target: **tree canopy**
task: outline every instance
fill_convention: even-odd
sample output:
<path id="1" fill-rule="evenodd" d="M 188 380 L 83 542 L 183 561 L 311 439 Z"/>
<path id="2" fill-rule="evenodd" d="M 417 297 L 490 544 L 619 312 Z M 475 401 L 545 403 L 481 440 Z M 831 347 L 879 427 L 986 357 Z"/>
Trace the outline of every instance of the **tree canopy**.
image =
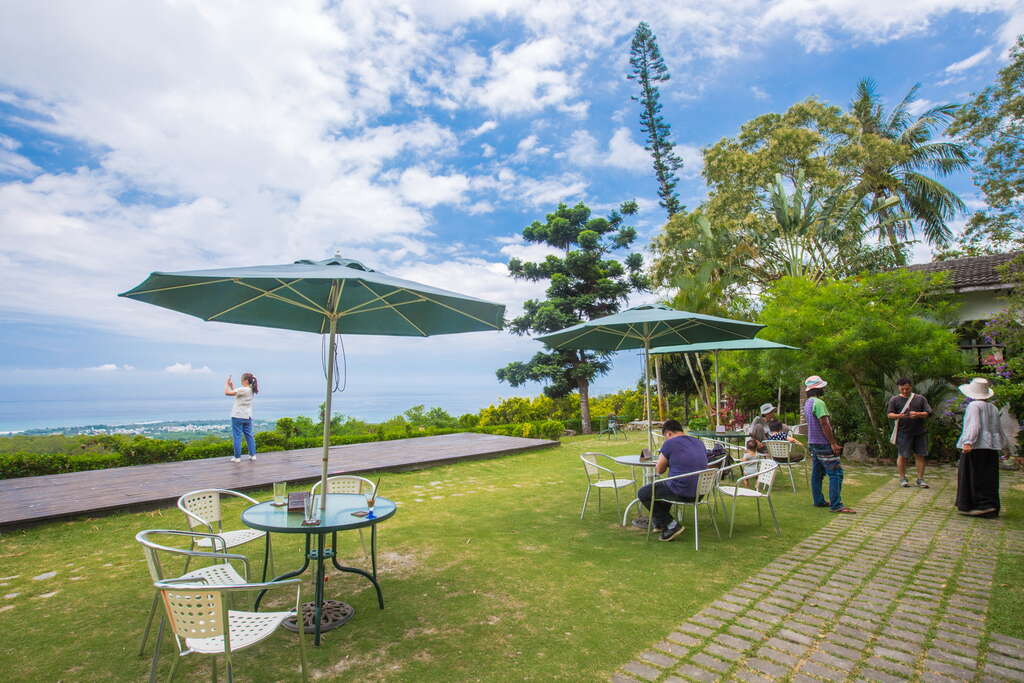
<path id="1" fill-rule="evenodd" d="M 959 110 L 949 132 L 960 137 L 970 145 L 975 156 L 975 183 L 982 190 L 988 207 L 975 213 L 968 223 L 968 238 L 975 243 L 986 243 L 993 248 L 1024 247 L 1024 36 L 1019 36 L 1010 54 L 1010 61 L 998 74 L 995 84 L 983 90 Z"/>
<path id="2" fill-rule="evenodd" d="M 519 335 L 539 335 L 557 331 L 581 322 L 617 312 L 630 293 L 648 289 L 648 280 L 642 269 L 642 257 L 630 252 L 622 262 L 611 256 L 612 252 L 628 248 L 636 238 L 636 230 L 624 224 L 624 217 L 637 213 L 637 204 L 631 200 L 605 218 L 592 217 L 590 209 L 581 202 L 572 207 L 562 204 L 542 222 L 536 221 L 524 229 L 523 236 L 528 242 L 542 244 L 562 250 L 562 255 L 548 255 L 543 262 L 524 262 L 517 258 L 509 259 L 508 268 L 512 277 L 532 281 L 549 280 L 545 300 L 526 300 L 523 313 L 508 323 L 508 330 Z M 590 430 L 588 388 L 593 379 L 609 370 L 608 354 L 569 350 L 549 350 L 536 353 L 528 362 L 514 362 L 497 371 L 498 380 L 517 386 L 533 381 L 545 383 L 545 394 L 553 398 L 563 397 L 574 391 L 579 391 L 584 433 Z"/>

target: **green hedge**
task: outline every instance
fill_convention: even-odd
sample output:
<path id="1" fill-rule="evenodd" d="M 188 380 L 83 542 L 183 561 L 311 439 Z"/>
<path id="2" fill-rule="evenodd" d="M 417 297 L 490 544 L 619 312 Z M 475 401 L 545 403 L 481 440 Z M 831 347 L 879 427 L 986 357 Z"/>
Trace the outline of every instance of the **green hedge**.
<path id="1" fill-rule="evenodd" d="M 234 453 L 231 440 L 186 442 L 155 439 L 139 436 L 125 436 L 113 435 L 101 437 L 98 443 L 109 452 L 43 453 L 22 452 L 0 453 L 0 479 L 102 469 L 117 467 L 229 456 Z M 558 440 L 564 429 L 563 423 L 552 420 L 538 422 L 459 429 L 430 428 L 419 430 L 408 428 L 391 431 L 378 431 L 368 434 L 332 436 L 332 445 L 342 445 L 458 433 L 466 431 L 519 437 Z M 278 432 L 269 431 L 256 434 L 257 452 L 317 447 L 322 444 L 322 437 L 299 437 L 287 439 Z"/>

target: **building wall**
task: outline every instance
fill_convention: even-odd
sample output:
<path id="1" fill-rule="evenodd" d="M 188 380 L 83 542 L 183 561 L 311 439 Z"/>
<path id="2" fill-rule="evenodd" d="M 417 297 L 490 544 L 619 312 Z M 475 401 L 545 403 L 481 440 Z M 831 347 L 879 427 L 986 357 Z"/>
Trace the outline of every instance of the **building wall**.
<path id="1" fill-rule="evenodd" d="M 990 319 L 1006 308 L 1005 290 L 998 290 L 994 291 L 978 291 L 962 292 L 957 295 L 962 304 L 957 316 L 961 322 Z"/>

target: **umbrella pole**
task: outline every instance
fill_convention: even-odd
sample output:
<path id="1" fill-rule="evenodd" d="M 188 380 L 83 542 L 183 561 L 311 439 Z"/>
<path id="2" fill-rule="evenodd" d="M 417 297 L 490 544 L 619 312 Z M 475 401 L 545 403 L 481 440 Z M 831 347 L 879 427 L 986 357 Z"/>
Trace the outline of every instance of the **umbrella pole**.
<path id="1" fill-rule="evenodd" d="M 663 423 L 666 418 L 665 413 L 667 408 L 664 402 L 662 388 L 660 360 L 661 356 L 655 356 L 655 377 L 657 392 L 657 397 L 659 409 L 659 418 Z"/>
<path id="2" fill-rule="evenodd" d="M 321 495 L 320 508 L 321 512 L 320 519 L 323 520 L 326 516 L 326 501 L 330 439 L 332 399 L 334 384 L 334 374 L 336 350 L 336 338 L 337 320 L 332 317 L 330 321 L 327 367 L 327 386 L 324 409 L 323 444 L 321 480 L 320 491 Z"/>
<path id="3" fill-rule="evenodd" d="M 653 458 L 654 448 L 652 429 L 651 400 L 650 393 L 649 351 L 650 347 L 649 339 L 645 339 L 644 355 L 645 383 L 645 393 L 647 409 L 647 429 L 648 451 Z"/>
<path id="4" fill-rule="evenodd" d="M 720 424 L 720 397 L 719 374 L 718 351 L 717 348 L 714 352 L 715 389 L 715 404 L 716 426 L 716 433 Z"/>

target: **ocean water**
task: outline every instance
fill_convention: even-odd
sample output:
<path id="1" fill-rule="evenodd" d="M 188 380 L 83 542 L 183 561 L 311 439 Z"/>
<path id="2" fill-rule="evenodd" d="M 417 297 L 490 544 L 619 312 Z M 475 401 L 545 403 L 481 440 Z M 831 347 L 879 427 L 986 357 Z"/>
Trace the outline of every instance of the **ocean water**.
<path id="1" fill-rule="evenodd" d="M 0 432 L 98 425 L 115 425 L 154 422 L 228 419 L 231 407 L 231 399 L 223 396 L 165 397 L 152 395 L 130 397 L 78 396 L 62 398 L 56 395 L 47 397 L 23 397 L 0 400 Z M 337 392 L 332 399 L 332 412 L 374 422 L 400 414 L 414 405 L 439 406 L 455 416 L 477 411 L 498 400 L 499 396 L 491 389 L 448 391 L 390 390 Z M 254 418 L 271 420 L 286 416 L 306 415 L 316 418 L 324 394 L 313 395 L 277 396 L 264 394 L 256 397 L 254 404 Z M 516 391 L 509 391 L 502 396 L 518 395 Z"/>

